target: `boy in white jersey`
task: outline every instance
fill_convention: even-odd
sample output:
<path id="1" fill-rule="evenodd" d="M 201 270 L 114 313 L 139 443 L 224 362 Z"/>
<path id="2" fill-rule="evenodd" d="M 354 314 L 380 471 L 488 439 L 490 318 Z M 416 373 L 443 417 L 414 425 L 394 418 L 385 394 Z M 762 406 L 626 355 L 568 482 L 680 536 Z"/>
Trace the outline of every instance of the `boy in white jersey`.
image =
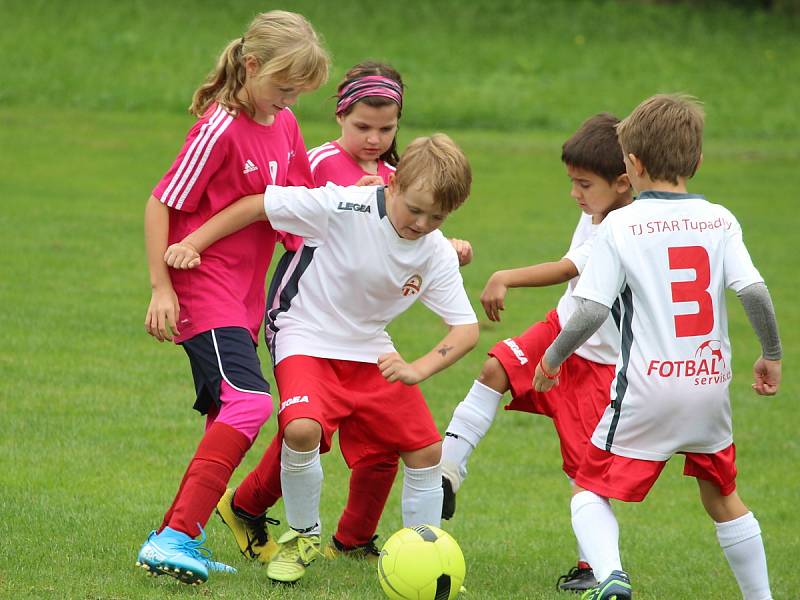
<path id="1" fill-rule="evenodd" d="M 469 194 L 471 171 L 465 155 L 446 135 L 417 139 L 408 146 L 388 187 L 341 187 L 331 184 L 318 189 L 268 187 L 264 196 L 247 196 L 166 251 L 165 260 L 176 269 L 199 265 L 199 253 L 214 241 L 255 221 L 269 220 L 272 225 L 306 239 L 286 271 L 273 281 L 273 303 L 267 312 L 267 336 L 282 402 L 279 411 L 279 432 L 282 437 L 281 484 L 290 531 L 281 538 L 282 548 L 268 565 L 268 576 L 275 581 L 294 582 L 319 553 L 320 528 L 319 509 L 322 475 L 319 454 L 329 449 L 333 432 L 339 429 L 341 450 L 349 466 L 365 466 L 397 454 L 404 460 L 403 525 L 439 524 L 442 505 L 441 470 L 441 439 L 417 383 L 454 363 L 475 345 L 478 335 L 477 319 L 465 293 L 455 250 L 438 230 L 450 212 L 460 206 Z M 451 330 L 431 351 L 409 364 L 396 351 L 384 327 L 418 299 L 442 317 Z"/>
<path id="2" fill-rule="evenodd" d="M 467 473 L 467 461 L 473 450 L 488 431 L 504 394 L 510 390 L 513 399 L 505 408 L 546 415 L 552 419 L 560 441 L 564 473 L 573 481 L 591 434 L 608 404 L 608 392 L 619 350 L 618 331 L 612 318 L 568 360 L 564 370 L 564 381 L 557 394 L 541 394 L 534 391 L 531 382 L 535 367 L 545 350 L 554 339 L 575 308 L 572 293 L 589 256 L 592 235 L 609 212 L 632 202 L 632 194 L 614 127 L 620 120 L 606 112 L 591 117 L 563 144 L 561 157 L 571 182 L 571 195 L 582 211 L 567 254 L 559 261 L 542 263 L 522 268 L 497 271 L 489 279 L 480 298 L 489 320 L 499 321 L 508 289 L 514 287 L 539 287 L 569 282 L 556 308 L 547 313 L 546 320 L 536 323 L 518 336 L 498 342 L 490 351 L 479 376 L 462 402 L 456 407 L 444 439 L 442 461 L 444 500 L 442 518 L 451 519 L 455 510 L 455 496 Z M 593 587 L 596 582 L 589 564 L 579 549 L 578 565 L 560 577 L 557 585 L 561 590 L 580 591 Z"/>
<path id="3" fill-rule="evenodd" d="M 575 532 L 601 583 L 583 597 L 593 600 L 631 598 L 630 580 L 621 567 L 618 545 L 618 526 L 607 500 L 642 501 L 672 454 L 685 454 L 684 474 L 697 478 L 702 504 L 715 523 L 719 542 L 746 600 L 771 599 L 765 554 L 758 522 L 736 494 L 736 470 L 728 389 L 732 365 L 725 304 L 725 288 L 733 288 L 742 302 L 761 343 L 762 353 L 755 363 L 753 389 L 760 395 L 775 395 L 781 379 L 781 346 L 771 298 L 745 247 L 740 226 L 729 210 L 686 192 L 686 183 L 701 163 L 703 111 L 693 98 L 677 95 L 657 95 L 643 102 L 617 128 L 629 178 L 640 194 L 634 203 L 609 215 L 595 238 L 592 254 L 573 295 L 582 300 L 536 369 L 534 388 L 544 392 L 558 384 L 561 364 L 604 320 L 618 295 L 621 299 L 621 350 L 611 391 L 611 403 L 597 427 L 575 481 L 584 490 L 572 498 L 572 521 Z"/>

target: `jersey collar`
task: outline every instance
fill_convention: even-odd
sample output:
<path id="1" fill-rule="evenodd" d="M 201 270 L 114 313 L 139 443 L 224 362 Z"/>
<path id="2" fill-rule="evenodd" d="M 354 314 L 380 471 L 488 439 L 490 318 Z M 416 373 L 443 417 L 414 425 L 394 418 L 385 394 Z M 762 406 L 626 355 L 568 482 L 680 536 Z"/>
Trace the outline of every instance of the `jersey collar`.
<path id="1" fill-rule="evenodd" d="M 678 192 L 674 192 L 650 190 L 642 191 L 635 200 L 655 199 L 680 200 L 695 199 L 706 199 L 701 195 Z"/>

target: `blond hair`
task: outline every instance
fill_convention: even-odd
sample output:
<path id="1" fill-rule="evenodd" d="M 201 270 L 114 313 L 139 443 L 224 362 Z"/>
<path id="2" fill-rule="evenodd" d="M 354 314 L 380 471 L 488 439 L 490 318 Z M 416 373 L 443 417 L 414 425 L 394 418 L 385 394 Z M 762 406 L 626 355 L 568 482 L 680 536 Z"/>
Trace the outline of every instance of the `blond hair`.
<path id="1" fill-rule="evenodd" d="M 692 96 L 684 94 L 659 94 L 649 98 L 638 105 L 634 111 L 617 125 L 617 133 L 619 141 L 625 155 L 634 154 L 643 164 L 650 179 L 654 181 L 667 181 L 677 185 L 679 177 L 689 178 L 694 175 L 701 161 L 704 112 L 701 103 Z"/>
<path id="2" fill-rule="evenodd" d="M 472 178 L 471 168 L 467 158 L 459 147 L 446 134 L 437 133 L 431 136 L 416 138 L 407 146 L 400 159 L 395 176 L 395 181 L 400 191 L 414 188 L 432 192 L 435 200 L 445 212 L 451 212 L 460 206 L 469 195 Z"/>
<path id="3" fill-rule="evenodd" d="M 211 103 L 216 102 L 224 106 L 231 112 L 246 111 L 252 115 L 255 109 L 247 102 L 236 97 L 246 81 L 245 58 L 252 55 L 261 66 L 256 78 L 269 77 L 284 85 L 302 88 L 307 91 L 316 89 L 328 79 L 329 57 L 312 26 L 302 15 L 285 11 L 276 10 L 256 15 L 243 37 L 231 41 L 222 52 L 215 67 L 208 75 L 205 82 L 195 91 L 189 111 L 199 117 L 203 114 Z"/>

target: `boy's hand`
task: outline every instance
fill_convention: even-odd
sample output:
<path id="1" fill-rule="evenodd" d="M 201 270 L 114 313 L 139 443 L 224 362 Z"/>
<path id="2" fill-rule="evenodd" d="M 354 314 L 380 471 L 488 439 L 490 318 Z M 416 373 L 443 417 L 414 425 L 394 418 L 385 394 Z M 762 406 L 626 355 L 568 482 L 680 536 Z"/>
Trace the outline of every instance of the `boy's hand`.
<path id="1" fill-rule="evenodd" d="M 559 377 L 560 369 L 554 373 L 550 370 L 548 366 L 544 364 L 544 359 L 541 359 L 537 365 L 533 380 L 533 386 L 536 392 L 547 392 L 559 384 Z"/>
<path id="2" fill-rule="evenodd" d="M 357 186 L 381 186 L 385 184 L 382 177 L 378 175 L 364 175 L 354 184 Z"/>
<path id="3" fill-rule="evenodd" d="M 170 245 L 165 252 L 164 259 L 169 266 L 175 269 L 192 269 L 197 267 L 201 264 L 200 253 L 189 243 L 183 241 L 178 243 Z"/>
<path id="4" fill-rule="evenodd" d="M 170 285 L 169 289 L 153 289 L 150 303 L 147 312 L 145 322 L 145 328 L 148 333 L 160 342 L 167 340 L 171 341 L 174 335 L 180 335 L 176 325 L 179 315 L 179 305 L 177 296 Z"/>
<path id="5" fill-rule="evenodd" d="M 500 311 L 504 310 L 504 299 L 508 289 L 507 285 L 504 283 L 502 272 L 497 271 L 491 275 L 481 295 L 480 300 L 488 318 L 492 321 L 500 322 Z"/>
<path id="6" fill-rule="evenodd" d="M 771 396 L 776 394 L 780 385 L 781 375 L 781 360 L 770 360 L 760 357 L 755 363 L 753 368 L 754 376 L 754 382 L 752 385 L 753 390 L 758 394 L 764 396 Z"/>
<path id="7" fill-rule="evenodd" d="M 469 241 L 452 238 L 449 240 L 458 255 L 459 266 L 466 266 L 472 261 L 473 255 L 473 250 Z"/>
<path id="8" fill-rule="evenodd" d="M 391 383 L 399 381 L 405 384 L 412 385 L 420 382 L 423 378 L 422 376 L 413 365 L 406 362 L 399 353 L 393 353 L 385 354 L 378 357 L 377 365 L 385 379 Z"/>

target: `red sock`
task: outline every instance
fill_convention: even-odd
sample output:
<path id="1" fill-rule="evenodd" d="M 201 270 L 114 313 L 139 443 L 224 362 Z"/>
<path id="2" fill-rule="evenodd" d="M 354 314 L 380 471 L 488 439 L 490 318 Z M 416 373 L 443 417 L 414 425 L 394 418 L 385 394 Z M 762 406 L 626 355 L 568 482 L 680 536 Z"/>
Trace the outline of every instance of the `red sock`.
<path id="1" fill-rule="evenodd" d="M 364 467 L 355 467 L 351 473 L 348 501 L 338 525 L 338 529 L 334 537 L 345 546 L 351 547 L 368 543 L 375 533 L 398 469 L 398 459 L 394 458 Z"/>
<path id="2" fill-rule="evenodd" d="M 186 471 L 176 497 L 165 518 L 165 522 L 169 527 L 195 537 L 200 533 L 198 525 L 205 526 L 217 503 L 224 493 L 230 477 L 251 445 L 248 437 L 225 423 L 214 423 L 206 432 L 199 445 L 197 450 Z"/>
<path id="3" fill-rule="evenodd" d="M 280 458 L 282 441 L 279 435 L 275 435 L 261 460 L 254 470 L 250 472 L 237 488 L 234 498 L 236 508 L 240 509 L 251 515 L 257 516 L 263 513 L 273 506 L 282 495 L 280 478 L 281 462 Z"/>

